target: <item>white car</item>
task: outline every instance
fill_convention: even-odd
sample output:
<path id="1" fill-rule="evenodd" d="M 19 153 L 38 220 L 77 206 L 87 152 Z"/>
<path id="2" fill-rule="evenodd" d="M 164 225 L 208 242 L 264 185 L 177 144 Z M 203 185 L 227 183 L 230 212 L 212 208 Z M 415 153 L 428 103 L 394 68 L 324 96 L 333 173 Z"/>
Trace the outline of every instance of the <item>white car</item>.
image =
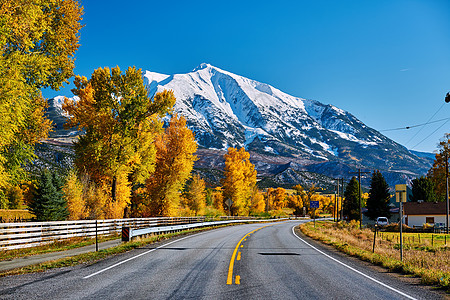
<path id="1" fill-rule="evenodd" d="M 387 218 L 385 217 L 378 217 L 376 221 L 376 224 L 379 226 L 385 226 L 389 224 L 389 222 Z"/>

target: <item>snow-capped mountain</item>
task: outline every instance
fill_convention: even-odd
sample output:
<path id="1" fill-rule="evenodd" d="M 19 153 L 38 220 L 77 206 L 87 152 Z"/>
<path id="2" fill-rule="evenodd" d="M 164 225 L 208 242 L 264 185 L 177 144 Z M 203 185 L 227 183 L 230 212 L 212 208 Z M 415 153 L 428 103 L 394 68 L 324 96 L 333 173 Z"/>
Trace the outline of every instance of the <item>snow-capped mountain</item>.
<path id="1" fill-rule="evenodd" d="M 304 99 L 289 95 L 267 84 L 258 82 L 223 70 L 208 64 L 202 64 L 190 73 L 170 75 L 161 74 L 148 71 L 143 73 L 151 94 L 167 89 L 173 90 L 176 97 L 175 111 L 187 118 L 189 127 L 194 131 L 200 146 L 211 149 L 226 149 L 230 146 L 244 147 L 248 150 L 264 154 L 288 157 L 302 164 L 315 166 L 318 170 L 323 162 L 328 166 L 338 162 L 354 167 L 361 167 L 413 175 L 425 173 L 430 166 L 430 161 L 413 154 L 404 147 L 364 124 L 351 114 L 332 105 L 326 105 L 314 100 Z"/>

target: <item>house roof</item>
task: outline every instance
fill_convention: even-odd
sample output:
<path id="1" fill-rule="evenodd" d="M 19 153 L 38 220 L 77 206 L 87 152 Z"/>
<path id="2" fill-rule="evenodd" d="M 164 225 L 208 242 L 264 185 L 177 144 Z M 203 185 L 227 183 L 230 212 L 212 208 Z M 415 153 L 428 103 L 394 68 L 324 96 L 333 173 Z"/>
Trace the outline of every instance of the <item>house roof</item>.
<path id="1" fill-rule="evenodd" d="M 404 204 L 404 214 L 407 215 L 445 215 L 446 213 L 446 203 L 444 202 L 421 202 L 423 203 L 415 202 L 407 202 L 405 203 Z"/>

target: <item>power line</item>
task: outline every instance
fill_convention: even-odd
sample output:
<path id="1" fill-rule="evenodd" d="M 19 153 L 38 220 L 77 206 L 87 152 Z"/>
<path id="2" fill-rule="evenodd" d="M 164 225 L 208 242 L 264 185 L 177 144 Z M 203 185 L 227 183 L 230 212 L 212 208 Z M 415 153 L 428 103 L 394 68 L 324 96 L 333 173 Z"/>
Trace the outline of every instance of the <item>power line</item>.
<path id="1" fill-rule="evenodd" d="M 381 130 L 379 132 L 395 131 L 398 130 L 405 130 L 413 128 L 427 125 L 444 121 L 449 120 L 450 120 L 450 116 L 449 118 L 446 118 L 430 122 L 420 124 L 416 125 L 409 126 L 396 128 L 391 129 Z"/>
<path id="2" fill-rule="evenodd" d="M 429 123 L 436 114 L 442 109 L 445 104 L 445 101 L 440 107 L 429 119 L 426 123 Z M 405 146 L 411 142 L 411 140 L 415 138 L 421 131 L 424 127 L 421 127 L 419 131 L 414 134 L 413 137 L 410 138 L 405 144 Z M 424 139 L 424 140 L 429 137 L 429 136 Z M 419 143 L 420 144 L 422 141 Z"/>
<path id="3" fill-rule="evenodd" d="M 445 122 L 430 134 L 427 136 L 417 144 L 410 149 L 413 149 L 419 145 L 434 134 L 436 132 L 446 124 L 449 120 L 448 120 Z"/>

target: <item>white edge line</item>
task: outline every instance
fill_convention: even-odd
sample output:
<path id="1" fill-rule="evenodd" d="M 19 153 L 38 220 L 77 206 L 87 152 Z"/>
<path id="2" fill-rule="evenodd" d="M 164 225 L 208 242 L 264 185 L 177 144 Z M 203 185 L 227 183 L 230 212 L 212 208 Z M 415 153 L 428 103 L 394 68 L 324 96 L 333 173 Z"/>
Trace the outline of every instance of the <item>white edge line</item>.
<path id="1" fill-rule="evenodd" d="M 196 236 L 206 233 L 204 232 L 196 234 L 192 235 L 191 235 L 178 239 L 175 240 L 165 244 L 158 247 L 139 254 L 137 255 L 122 261 L 96 272 L 87 276 L 83 277 L 83 279 L 87 279 L 102 273 L 108 270 L 118 266 L 122 264 L 152 252 L 176 242 L 195 236 Z"/>
<path id="2" fill-rule="evenodd" d="M 394 288 L 363 273 L 357 270 L 338 260 L 318 249 L 307 242 L 301 238 L 295 233 L 294 228 L 298 225 L 296 225 L 292 227 L 292 232 L 294 235 L 296 237 L 304 243 L 318 252 L 336 262 L 353 271 L 365 277 L 370 280 L 383 286 L 409 299 L 412 299 L 417 300 L 417 299 L 402 292 L 401 291 Z"/>

